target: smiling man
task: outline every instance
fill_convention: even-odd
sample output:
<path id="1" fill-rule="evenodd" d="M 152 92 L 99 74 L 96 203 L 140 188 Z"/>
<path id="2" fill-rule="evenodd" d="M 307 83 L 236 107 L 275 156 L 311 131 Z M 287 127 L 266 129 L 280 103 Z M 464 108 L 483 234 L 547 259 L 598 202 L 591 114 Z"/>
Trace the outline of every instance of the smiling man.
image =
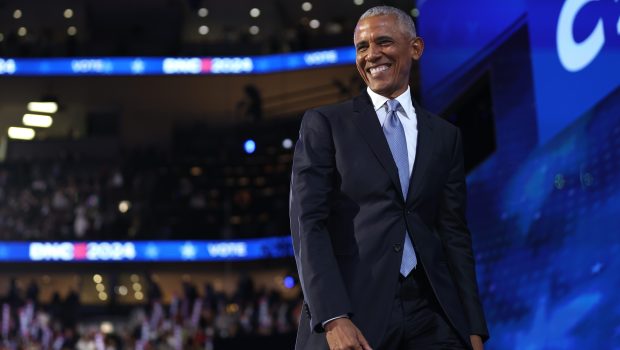
<path id="1" fill-rule="evenodd" d="M 354 35 L 357 69 L 369 88 L 351 101 L 306 111 L 295 150 L 291 183 L 290 214 L 294 250 L 305 301 L 296 342 L 297 350 L 339 349 L 482 349 L 488 332 L 478 293 L 470 234 L 465 219 L 466 192 L 460 131 L 456 127 L 424 110 L 414 101 L 408 84 L 413 60 L 419 60 L 425 45 L 416 34 L 413 21 L 407 14 L 393 7 L 381 6 L 367 10 L 357 23 Z"/>

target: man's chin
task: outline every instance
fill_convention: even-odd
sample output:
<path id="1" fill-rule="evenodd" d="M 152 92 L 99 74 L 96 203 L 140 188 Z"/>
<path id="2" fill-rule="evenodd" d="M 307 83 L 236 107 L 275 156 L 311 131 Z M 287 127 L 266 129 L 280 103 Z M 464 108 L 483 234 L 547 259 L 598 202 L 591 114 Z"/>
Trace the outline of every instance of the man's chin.
<path id="1" fill-rule="evenodd" d="M 380 95 L 385 96 L 388 91 L 389 90 L 387 86 L 383 85 L 373 84 L 375 85 L 369 85 L 370 89 L 374 92 Z"/>

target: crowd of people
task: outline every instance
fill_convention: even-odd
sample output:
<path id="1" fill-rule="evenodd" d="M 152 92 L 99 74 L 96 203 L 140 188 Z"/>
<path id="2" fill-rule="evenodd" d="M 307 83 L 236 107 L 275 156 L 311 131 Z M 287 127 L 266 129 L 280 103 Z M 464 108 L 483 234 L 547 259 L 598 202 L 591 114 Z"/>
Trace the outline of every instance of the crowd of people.
<path id="1" fill-rule="evenodd" d="M 254 154 L 244 154 L 240 142 L 222 150 L 213 144 L 200 155 L 183 150 L 177 155 L 165 155 L 155 152 L 134 152 L 124 157 L 105 159 L 88 159 L 67 157 L 32 161 L 13 160 L 0 164 L 0 240 L 107 240 L 130 239 L 219 239 L 289 235 L 288 210 L 288 192 L 290 175 L 291 151 L 279 145 L 259 148 Z"/>
<path id="2" fill-rule="evenodd" d="M 147 304 L 129 307 L 123 315 L 107 315 L 103 309 L 96 312 L 96 316 L 90 318 L 85 316 L 87 306 L 81 306 L 77 292 L 71 292 L 63 300 L 57 293 L 48 303 L 38 300 L 36 288 L 31 284 L 25 293 L 20 292 L 13 282 L 2 303 L 0 322 L 0 349 L 39 349 L 62 350 L 67 349 L 90 350 L 151 349 L 227 349 L 226 341 L 256 342 L 256 339 L 273 339 L 272 341 L 290 341 L 296 328 L 302 305 L 301 297 L 286 299 L 276 290 L 256 289 L 250 279 L 242 277 L 236 291 L 232 296 L 215 290 L 207 284 L 201 294 L 192 283 L 184 283 L 182 296 L 174 296 L 164 303 L 159 287 L 154 283 L 149 286 L 149 300 Z"/>

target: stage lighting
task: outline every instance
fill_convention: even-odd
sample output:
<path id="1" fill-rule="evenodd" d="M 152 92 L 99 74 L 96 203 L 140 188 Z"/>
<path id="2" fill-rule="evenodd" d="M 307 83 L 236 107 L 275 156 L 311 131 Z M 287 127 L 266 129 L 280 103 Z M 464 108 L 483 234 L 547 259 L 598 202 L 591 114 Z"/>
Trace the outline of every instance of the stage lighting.
<path id="1" fill-rule="evenodd" d="M 205 25 L 201 25 L 198 30 L 199 34 L 202 35 L 207 35 L 209 32 L 209 27 Z"/>
<path id="2" fill-rule="evenodd" d="M 127 213 L 127 211 L 131 208 L 131 204 L 129 201 L 125 200 L 119 202 L 118 209 L 122 214 Z"/>
<path id="3" fill-rule="evenodd" d="M 32 112 L 41 113 L 53 114 L 57 112 L 58 110 L 58 104 L 55 102 L 29 102 L 27 106 L 28 111 Z"/>
<path id="4" fill-rule="evenodd" d="M 128 292 L 128 290 L 126 286 L 122 285 L 117 287 L 117 294 L 121 295 L 122 296 L 126 296 Z"/>
<path id="5" fill-rule="evenodd" d="M 291 149 L 293 145 L 293 141 L 289 138 L 287 138 L 282 141 L 282 147 L 285 149 Z"/>
<path id="6" fill-rule="evenodd" d="M 288 275 L 284 277 L 283 282 L 285 288 L 290 289 L 294 288 L 296 284 L 295 282 L 295 278 L 292 276 Z"/>
<path id="7" fill-rule="evenodd" d="M 320 21 L 316 19 L 314 19 L 309 22 L 309 26 L 313 29 L 315 29 L 319 28 L 320 24 Z"/>
<path id="8" fill-rule="evenodd" d="M 32 114 L 24 114 L 23 117 L 22 121 L 25 126 L 34 127 L 49 128 L 52 124 L 53 121 L 51 117 L 46 115 Z"/>
<path id="9" fill-rule="evenodd" d="M 34 130 L 30 128 L 14 127 L 10 127 L 8 130 L 8 134 L 9 138 L 14 139 L 26 140 L 30 140 L 34 139 L 35 135 L 35 131 Z"/>
<path id="10" fill-rule="evenodd" d="M 256 148 L 256 144 L 254 140 L 250 139 L 248 140 L 246 140 L 244 144 L 244 149 L 247 154 L 251 154 L 255 152 Z"/>

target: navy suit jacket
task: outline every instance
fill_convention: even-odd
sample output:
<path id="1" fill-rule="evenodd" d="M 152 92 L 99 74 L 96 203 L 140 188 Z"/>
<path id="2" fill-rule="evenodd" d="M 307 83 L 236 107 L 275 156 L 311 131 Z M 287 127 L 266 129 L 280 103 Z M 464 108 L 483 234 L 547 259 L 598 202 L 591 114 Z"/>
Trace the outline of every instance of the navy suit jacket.
<path id="1" fill-rule="evenodd" d="M 304 296 L 304 305 L 297 336 L 296 350 L 328 349 L 322 322 L 339 315 L 348 315 L 374 349 L 379 345 L 385 332 L 397 287 L 405 232 L 409 232 L 415 247 L 418 264 L 422 264 L 438 301 L 460 336 L 469 344 L 469 334 L 478 334 L 488 339 L 488 332 L 478 292 L 470 235 L 465 218 L 466 190 L 461 139 L 459 129 L 444 120 L 425 111 L 414 101 L 418 125 L 417 151 L 407 198 L 403 198 L 398 171 L 369 96 L 365 93 L 344 103 L 309 110 L 304 115 L 295 149 L 291 182 L 290 211 L 291 228 L 296 262 Z"/>

